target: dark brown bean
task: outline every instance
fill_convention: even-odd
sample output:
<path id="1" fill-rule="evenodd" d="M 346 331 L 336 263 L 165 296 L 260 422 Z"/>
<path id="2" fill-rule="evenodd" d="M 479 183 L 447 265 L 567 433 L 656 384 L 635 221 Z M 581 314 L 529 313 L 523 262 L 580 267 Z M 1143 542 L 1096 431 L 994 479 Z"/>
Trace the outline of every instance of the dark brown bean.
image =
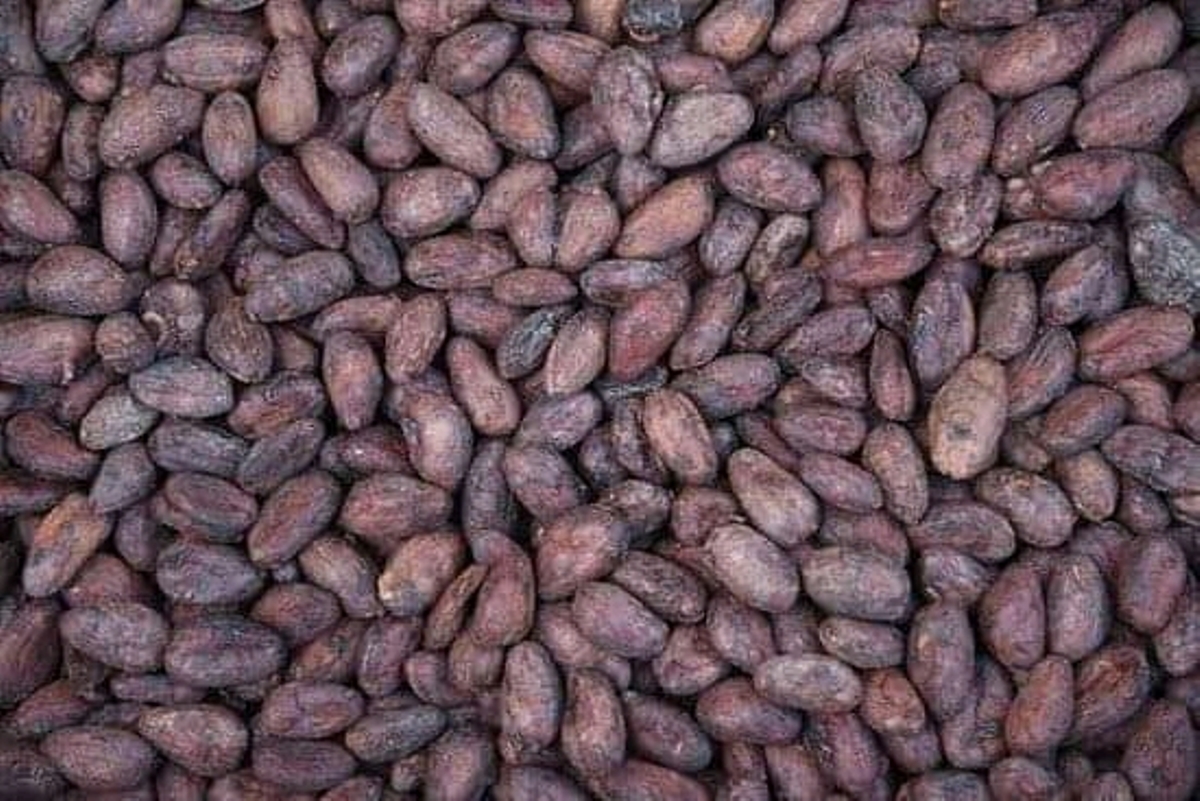
<path id="1" fill-rule="evenodd" d="M 1193 569 L 1200 550 L 1200 357 L 1192 317 L 1200 307 L 1200 127 L 1189 119 L 1200 82 L 1200 19 L 1188 4 L 1010 0 L 717 0 L 324 0 L 0 1 L 0 441 L 0 707 L 0 796 L 195 799 L 543 799 L 1191 797 L 1197 782 L 1193 724 L 1200 610 Z"/>

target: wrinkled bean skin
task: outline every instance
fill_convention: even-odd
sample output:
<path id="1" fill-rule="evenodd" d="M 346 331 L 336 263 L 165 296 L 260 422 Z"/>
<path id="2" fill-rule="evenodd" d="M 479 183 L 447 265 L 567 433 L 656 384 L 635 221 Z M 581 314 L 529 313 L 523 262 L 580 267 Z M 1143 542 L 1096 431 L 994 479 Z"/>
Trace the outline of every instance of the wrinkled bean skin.
<path id="1" fill-rule="evenodd" d="M 0 0 L 0 801 L 163 799 L 343 801 L 630 801 L 1195 799 L 1200 782 L 1200 10 L 1185 0 Z"/>

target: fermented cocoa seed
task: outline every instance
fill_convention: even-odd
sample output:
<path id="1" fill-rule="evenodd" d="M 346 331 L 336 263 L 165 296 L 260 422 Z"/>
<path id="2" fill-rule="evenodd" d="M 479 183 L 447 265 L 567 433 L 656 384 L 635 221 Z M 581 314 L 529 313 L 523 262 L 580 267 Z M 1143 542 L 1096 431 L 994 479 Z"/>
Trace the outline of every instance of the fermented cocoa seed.
<path id="1" fill-rule="evenodd" d="M 1196 799 L 1200 780 L 1200 3 L 1179 0 L 0 0 L 0 801 L 96 798 L 339 801 L 559 801 Z"/>

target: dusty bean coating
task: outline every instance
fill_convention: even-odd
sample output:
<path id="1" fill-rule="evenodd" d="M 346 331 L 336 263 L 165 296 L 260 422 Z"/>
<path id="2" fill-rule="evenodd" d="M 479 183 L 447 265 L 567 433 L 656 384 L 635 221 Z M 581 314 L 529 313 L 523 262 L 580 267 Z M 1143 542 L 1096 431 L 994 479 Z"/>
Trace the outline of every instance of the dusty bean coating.
<path id="1" fill-rule="evenodd" d="M 967 0 L 0 0 L 0 799 L 557 800 L 1195 798 L 1200 777 L 1200 347 L 1200 14 L 1192 1 Z"/>

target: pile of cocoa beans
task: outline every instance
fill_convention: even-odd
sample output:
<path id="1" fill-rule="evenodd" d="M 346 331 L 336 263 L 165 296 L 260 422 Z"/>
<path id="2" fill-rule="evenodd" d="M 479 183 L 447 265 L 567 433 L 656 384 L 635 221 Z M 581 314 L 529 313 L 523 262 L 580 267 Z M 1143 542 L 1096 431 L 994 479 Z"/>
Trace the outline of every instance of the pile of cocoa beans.
<path id="1" fill-rule="evenodd" d="M 1118 0 L 0 0 L 0 801 L 887 801 L 1188 801 L 1200 791 L 1200 197 L 1200 2 Z"/>

